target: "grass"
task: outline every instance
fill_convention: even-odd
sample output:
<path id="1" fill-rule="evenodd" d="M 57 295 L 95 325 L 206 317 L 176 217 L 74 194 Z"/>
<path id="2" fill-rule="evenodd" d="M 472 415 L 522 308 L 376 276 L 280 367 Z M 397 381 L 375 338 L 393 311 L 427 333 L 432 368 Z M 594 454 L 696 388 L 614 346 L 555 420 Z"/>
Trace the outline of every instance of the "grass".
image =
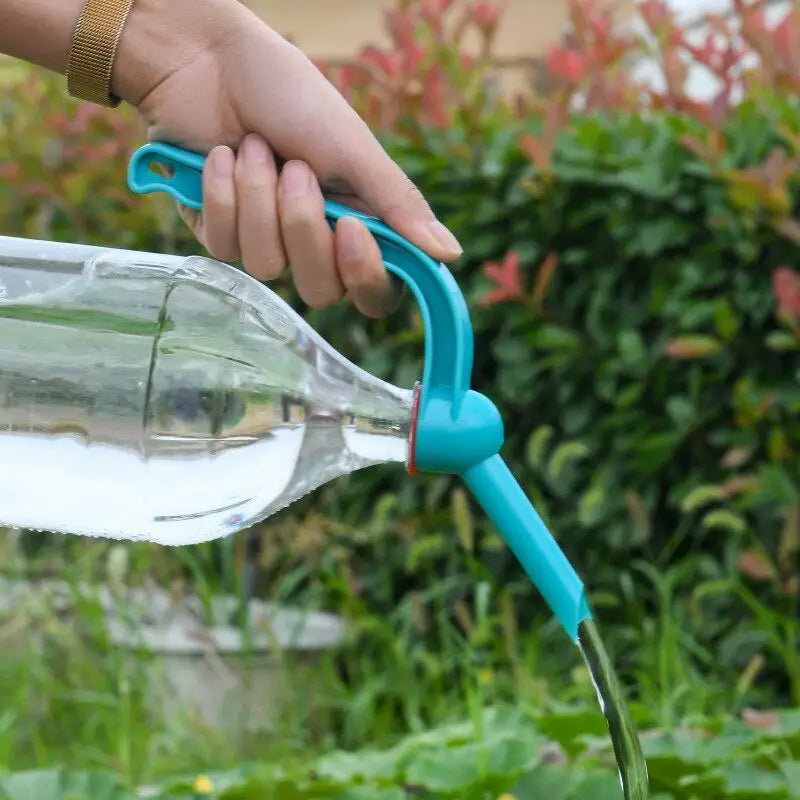
<path id="1" fill-rule="evenodd" d="M 230 797 L 323 797 L 360 781 L 379 797 L 396 797 L 407 778 L 339 777 L 317 795 L 306 785 L 318 759 L 338 750 L 394 753 L 398 742 L 418 741 L 456 720 L 479 721 L 490 709 L 517 708 L 518 738 L 539 743 L 512 769 L 485 772 L 459 788 L 463 797 L 490 797 L 486 792 L 546 786 L 553 742 L 567 758 L 576 793 L 598 780 L 597 798 L 614 797 L 610 754 L 591 684 L 574 649 L 551 618 L 535 619 L 527 629 L 516 628 L 521 615 L 515 591 L 481 582 L 471 596 L 453 603 L 447 576 L 410 595 L 389 614 L 379 614 L 329 576 L 354 629 L 353 641 L 334 656 L 327 656 L 313 673 L 314 701 L 310 700 L 308 674 L 289 668 L 285 710 L 261 729 L 237 735 L 213 730 L 189 713 L 166 713 L 153 691 L 150 659 L 113 646 L 98 601 L 77 586 L 141 581 L 147 576 L 178 591 L 187 580 L 203 594 L 239 591 L 240 543 L 230 539 L 219 551 L 207 546 L 168 551 L 145 544 L 115 545 L 90 540 L 7 534 L 0 541 L 0 556 L 8 573 L 63 577 L 74 587 L 72 611 L 34 603 L 14 606 L 0 618 L 0 694 L 4 698 L 0 720 L 0 768 L 13 773 L 57 765 L 73 772 L 107 771 L 118 778 L 122 790 L 144 784 L 185 787 L 184 778 L 217 769 L 237 789 Z M 704 624 L 699 606 L 721 590 L 719 582 L 701 581 L 704 566 L 688 559 L 663 572 L 642 563 L 631 568 L 651 588 L 656 614 L 630 605 L 627 624 L 602 625 L 613 613 L 599 601 L 596 608 L 613 657 L 632 691 L 634 717 L 653 742 L 659 785 L 673 798 L 695 797 L 670 782 L 677 758 L 688 776 L 701 771 L 720 798 L 729 796 L 719 772 L 726 759 L 697 753 L 681 738 L 700 726 L 712 738 L 746 742 L 748 764 L 773 776 L 764 781 L 783 787 L 775 795 L 734 794 L 730 797 L 789 797 L 783 765 L 798 757 L 800 720 L 788 719 L 784 738 L 735 722 L 737 712 L 749 704 L 763 707 L 774 695 L 765 689 L 759 669 L 716 663 L 713 648 L 699 636 Z M 795 667 L 788 643 L 794 621 L 764 607 L 752 593 L 742 595 L 776 660 L 787 655 L 787 675 Z M 292 764 L 293 793 L 281 794 L 274 767 Z M 292 595 L 290 574 L 283 587 L 272 587 L 273 596 Z M 450 796 L 434 779 L 429 797 Z M 455 764 L 452 741 L 439 741 Z M 734 748 L 724 757 L 737 764 L 742 754 Z M 251 774 L 240 765 L 259 764 Z M 757 781 L 761 773 L 740 778 Z"/>

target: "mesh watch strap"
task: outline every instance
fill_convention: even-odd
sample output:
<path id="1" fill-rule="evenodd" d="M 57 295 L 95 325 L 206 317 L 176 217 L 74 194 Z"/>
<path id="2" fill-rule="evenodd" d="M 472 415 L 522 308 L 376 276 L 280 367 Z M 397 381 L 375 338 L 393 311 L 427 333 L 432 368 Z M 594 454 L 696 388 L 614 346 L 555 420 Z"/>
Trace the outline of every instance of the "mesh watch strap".
<path id="1" fill-rule="evenodd" d="M 67 86 L 69 95 L 109 107 L 116 107 L 121 101 L 110 93 L 111 76 L 118 44 L 126 21 L 135 0 L 87 0 L 74 32 L 67 68 Z"/>

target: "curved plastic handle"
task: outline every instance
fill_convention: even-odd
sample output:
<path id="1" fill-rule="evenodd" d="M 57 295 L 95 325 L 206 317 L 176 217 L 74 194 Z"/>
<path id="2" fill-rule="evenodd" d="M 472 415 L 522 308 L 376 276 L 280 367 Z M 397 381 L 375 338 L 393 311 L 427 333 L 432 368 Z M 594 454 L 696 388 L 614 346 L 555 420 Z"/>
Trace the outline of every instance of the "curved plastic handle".
<path id="1" fill-rule="evenodd" d="M 454 416 L 458 415 L 464 398 L 470 387 L 474 347 L 470 316 L 463 295 L 449 270 L 402 237 L 378 219 L 368 216 L 335 202 L 327 201 L 325 205 L 326 216 L 332 227 L 342 216 L 352 216 L 361 219 L 378 242 L 387 269 L 407 283 L 419 304 L 425 325 L 425 357 L 422 385 L 426 388 L 420 401 L 422 410 L 434 395 L 450 402 Z M 186 206 L 198 210 L 202 208 L 202 172 L 205 162 L 204 156 L 161 142 L 154 142 L 143 146 L 133 156 L 128 167 L 128 185 L 135 193 L 164 192 Z"/>

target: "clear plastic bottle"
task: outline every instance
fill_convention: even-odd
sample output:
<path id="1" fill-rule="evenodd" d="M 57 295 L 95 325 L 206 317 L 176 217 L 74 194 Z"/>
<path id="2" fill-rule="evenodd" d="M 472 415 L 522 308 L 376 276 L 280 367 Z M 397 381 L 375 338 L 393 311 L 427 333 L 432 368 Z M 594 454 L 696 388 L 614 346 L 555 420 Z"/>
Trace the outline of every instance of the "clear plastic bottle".
<path id="1" fill-rule="evenodd" d="M 76 534 L 146 540 L 177 546 L 221 537 L 260 521 L 329 480 L 369 465 L 407 461 L 414 393 L 385 383 L 351 364 L 333 349 L 272 291 L 230 266 L 200 257 L 185 258 L 0 237 L 0 525 Z"/>

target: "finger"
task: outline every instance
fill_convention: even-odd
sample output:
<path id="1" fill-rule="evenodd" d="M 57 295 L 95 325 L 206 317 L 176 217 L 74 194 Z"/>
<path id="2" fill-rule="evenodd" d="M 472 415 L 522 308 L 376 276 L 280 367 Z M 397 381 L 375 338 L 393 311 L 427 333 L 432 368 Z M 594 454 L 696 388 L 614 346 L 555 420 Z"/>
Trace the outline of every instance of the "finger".
<path id="1" fill-rule="evenodd" d="M 463 251 L 457 239 L 437 218 L 420 190 L 403 171 L 388 155 L 365 125 L 362 134 L 349 140 L 347 152 L 353 153 L 344 177 L 362 199 L 368 203 L 387 224 L 435 258 L 444 261 L 451 261 L 459 257 Z"/>
<path id="2" fill-rule="evenodd" d="M 229 261 L 237 259 L 239 254 L 236 219 L 236 197 L 234 180 L 235 158 L 232 150 L 226 146 L 218 146 L 213 149 L 207 159 L 203 172 L 203 199 L 202 230 L 205 246 L 214 257 L 220 260 Z"/>
<path id="3" fill-rule="evenodd" d="M 338 270 L 349 297 L 360 311 L 370 317 L 376 318 L 384 316 L 397 308 L 401 294 L 401 286 L 393 280 L 385 268 L 379 247 L 365 225 L 354 217 L 341 217 L 337 223 L 335 237 L 337 265 Z"/>
<path id="4" fill-rule="evenodd" d="M 325 217 L 323 196 L 316 177 L 307 165 L 300 161 L 290 161 L 285 166 L 280 176 L 278 198 L 280 224 L 285 250 L 294 275 L 294 279 L 301 297 L 311 307 L 325 307 L 333 304 L 343 297 L 344 290 L 336 268 L 335 259 L 334 238 Z"/>
<path id="5" fill-rule="evenodd" d="M 203 233 L 202 212 L 191 208 L 179 202 L 176 203 L 179 216 L 191 231 L 202 246 L 206 247 Z"/>
<path id="6" fill-rule="evenodd" d="M 346 206 L 369 216 L 376 217 L 375 211 L 364 201 L 352 194 L 345 194 L 326 191 L 323 185 L 323 191 L 325 198 Z"/>
<path id="7" fill-rule="evenodd" d="M 273 81 L 267 89 L 263 83 L 263 70 L 259 69 L 254 50 L 252 56 L 243 55 L 244 59 L 252 58 L 253 69 L 242 69 L 239 89 L 241 97 L 251 97 L 253 101 L 242 108 L 250 129 L 261 132 L 277 151 L 289 159 L 302 159 L 328 187 L 335 183 L 363 199 L 391 226 L 437 259 L 454 260 L 462 252 L 457 240 L 436 218 L 420 191 L 383 149 L 366 124 L 305 55 L 272 32 L 269 36 L 270 57 L 278 60 L 281 66 L 280 80 Z M 278 102 L 266 103 L 270 92 Z M 283 114 L 275 116 L 275 107 L 280 107 Z"/>
<path id="8" fill-rule="evenodd" d="M 277 171 L 273 154 L 265 140 L 257 134 L 250 134 L 244 138 L 236 161 L 235 176 L 238 240 L 244 267 L 253 276 L 262 280 L 271 280 L 280 276 L 287 264 L 280 232 L 276 197 L 278 181 Z"/>

